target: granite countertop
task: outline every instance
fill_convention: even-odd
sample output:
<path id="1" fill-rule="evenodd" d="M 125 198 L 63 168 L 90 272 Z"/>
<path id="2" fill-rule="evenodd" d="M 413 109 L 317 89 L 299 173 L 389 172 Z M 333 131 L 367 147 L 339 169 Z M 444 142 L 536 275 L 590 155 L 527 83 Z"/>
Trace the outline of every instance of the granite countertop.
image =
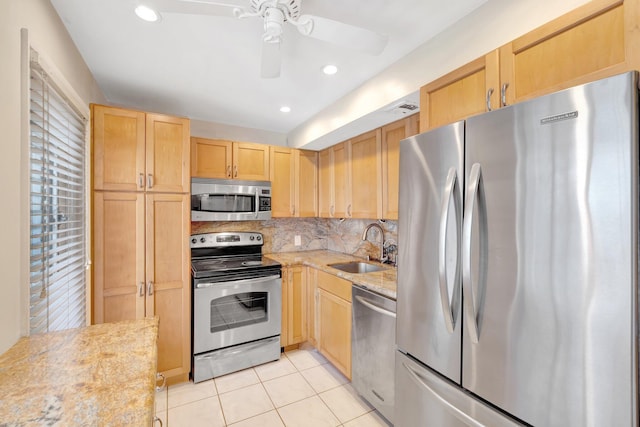
<path id="1" fill-rule="evenodd" d="M 55 425 L 66 426 L 121 426 L 126 425 L 151 426 L 153 420 L 157 362 L 157 340 L 158 318 L 146 318 L 140 320 L 94 325 L 87 327 L 24 337 L 0 357 L 0 425 L 17 426 Z"/>
<path id="2" fill-rule="evenodd" d="M 304 265 L 309 266 L 345 279 L 355 284 L 367 289 L 395 300 L 397 292 L 397 269 L 390 265 L 384 265 L 385 270 L 375 272 L 358 274 L 356 273 L 348 273 L 328 266 L 328 264 L 355 261 L 366 261 L 366 260 L 362 258 L 347 254 L 326 250 L 311 250 L 313 251 L 290 252 L 264 254 L 268 257 L 282 264 L 283 268 L 298 265 Z M 368 260 L 371 264 L 380 264 Z"/>

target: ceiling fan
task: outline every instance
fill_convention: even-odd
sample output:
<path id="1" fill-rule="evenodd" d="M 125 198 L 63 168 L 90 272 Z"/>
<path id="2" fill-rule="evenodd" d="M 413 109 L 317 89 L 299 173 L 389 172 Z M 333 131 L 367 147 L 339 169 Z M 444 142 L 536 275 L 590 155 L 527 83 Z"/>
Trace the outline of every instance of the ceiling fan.
<path id="1" fill-rule="evenodd" d="M 229 15 L 230 11 L 237 19 L 259 17 L 263 20 L 264 28 L 261 61 L 261 77 L 266 78 L 274 78 L 280 75 L 281 56 L 280 51 L 284 24 L 288 23 L 296 27 L 301 34 L 338 45 L 374 55 L 380 54 L 384 49 L 387 43 L 388 37 L 370 30 L 322 17 L 301 14 L 301 0 L 152 0 L 148 3 L 155 4 L 160 12 L 190 14 Z"/>

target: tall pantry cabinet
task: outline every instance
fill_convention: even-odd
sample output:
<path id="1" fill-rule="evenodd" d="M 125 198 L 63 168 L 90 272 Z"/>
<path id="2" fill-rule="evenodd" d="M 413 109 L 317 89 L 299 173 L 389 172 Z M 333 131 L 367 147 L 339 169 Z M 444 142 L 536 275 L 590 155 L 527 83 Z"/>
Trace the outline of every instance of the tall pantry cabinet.
<path id="1" fill-rule="evenodd" d="M 93 324 L 155 316 L 159 317 L 158 346 L 158 370 L 163 373 L 170 383 L 188 380 L 190 368 L 190 271 L 188 239 L 190 232 L 189 190 L 190 186 L 189 123 L 188 119 L 92 104 L 93 189 Z"/>

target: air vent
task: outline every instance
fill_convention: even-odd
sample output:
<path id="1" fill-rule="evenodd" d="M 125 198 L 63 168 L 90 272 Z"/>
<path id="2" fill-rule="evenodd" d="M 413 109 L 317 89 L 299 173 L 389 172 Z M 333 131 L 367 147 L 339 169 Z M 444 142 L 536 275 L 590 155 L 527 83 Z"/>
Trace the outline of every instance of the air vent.
<path id="1" fill-rule="evenodd" d="M 407 115 L 411 114 L 415 112 L 419 109 L 418 105 L 414 103 L 405 101 L 401 101 L 392 105 L 385 110 L 386 111 L 396 115 Z"/>

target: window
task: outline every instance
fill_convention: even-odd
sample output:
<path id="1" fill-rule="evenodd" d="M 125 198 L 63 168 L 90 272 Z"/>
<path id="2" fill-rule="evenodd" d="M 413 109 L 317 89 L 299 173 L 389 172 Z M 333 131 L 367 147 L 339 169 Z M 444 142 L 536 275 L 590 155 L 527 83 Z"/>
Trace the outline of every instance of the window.
<path id="1" fill-rule="evenodd" d="M 30 278 L 30 334 L 84 326 L 86 322 L 86 203 L 85 148 L 86 120 L 58 88 L 37 60 L 37 53 L 33 51 L 30 67 Z"/>

